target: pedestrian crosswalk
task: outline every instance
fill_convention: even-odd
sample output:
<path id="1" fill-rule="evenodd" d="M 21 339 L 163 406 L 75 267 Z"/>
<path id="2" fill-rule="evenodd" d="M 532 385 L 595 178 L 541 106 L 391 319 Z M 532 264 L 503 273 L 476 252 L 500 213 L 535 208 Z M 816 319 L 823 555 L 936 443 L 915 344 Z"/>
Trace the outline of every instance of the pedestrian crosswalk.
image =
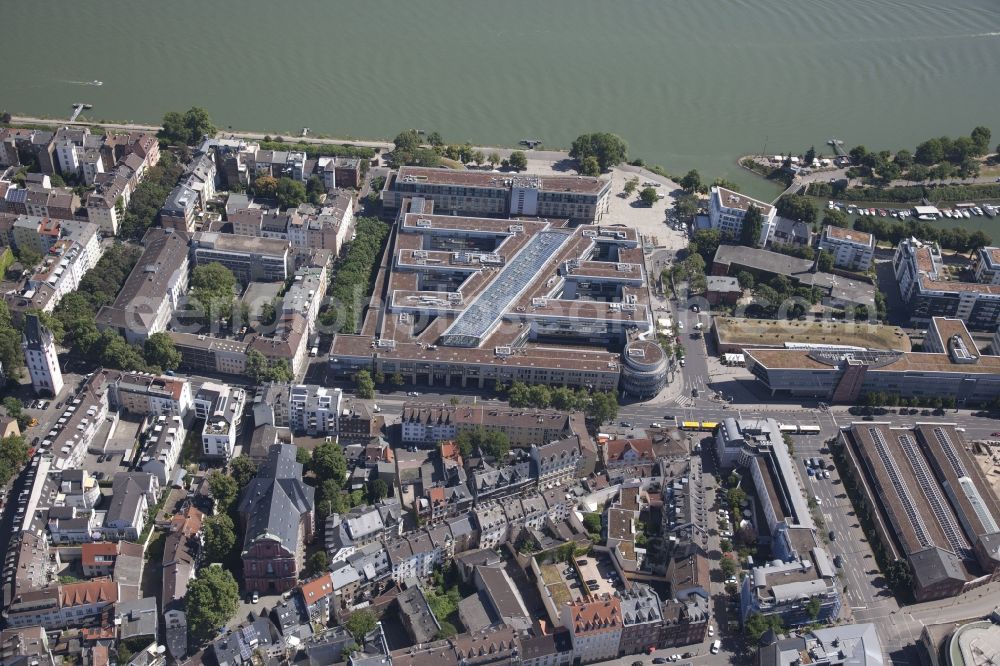
<path id="1" fill-rule="evenodd" d="M 683 407 L 692 407 L 695 403 L 694 399 L 686 396 L 679 396 L 674 399 L 675 403 Z"/>

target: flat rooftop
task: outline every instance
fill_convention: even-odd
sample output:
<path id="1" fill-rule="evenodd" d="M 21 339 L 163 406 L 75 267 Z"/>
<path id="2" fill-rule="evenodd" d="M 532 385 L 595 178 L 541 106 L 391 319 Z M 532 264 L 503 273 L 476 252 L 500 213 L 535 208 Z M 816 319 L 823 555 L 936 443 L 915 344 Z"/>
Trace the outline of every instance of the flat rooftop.
<path id="1" fill-rule="evenodd" d="M 435 185 L 448 185 L 466 187 L 501 189 L 509 189 L 516 183 L 520 186 L 534 186 L 543 191 L 585 193 L 583 194 L 597 194 L 609 185 L 609 181 L 604 179 L 584 176 L 536 176 L 528 174 L 513 175 L 504 173 L 410 166 L 400 167 L 396 179 L 397 183 L 423 183 Z"/>
<path id="2" fill-rule="evenodd" d="M 728 317 L 715 317 L 714 322 L 720 343 L 753 347 L 757 346 L 768 347 L 782 346 L 786 343 L 816 345 L 855 346 L 870 349 L 882 349 L 909 352 L 912 347 L 909 338 L 900 327 L 871 324 L 866 322 L 812 321 L 790 321 Z"/>

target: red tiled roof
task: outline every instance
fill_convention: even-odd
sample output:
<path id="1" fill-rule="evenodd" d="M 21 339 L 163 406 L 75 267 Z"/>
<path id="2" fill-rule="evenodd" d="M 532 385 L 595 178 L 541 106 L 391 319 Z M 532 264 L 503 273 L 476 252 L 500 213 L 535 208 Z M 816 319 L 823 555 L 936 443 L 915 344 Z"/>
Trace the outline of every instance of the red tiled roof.
<path id="1" fill-rule="evenodd" d="M 303 598 L 307 606 L 310 606 L 333 592 L 333 588 L 332 579 L 330 574 L 325 574 L 317 578 L 301 585 L 300 590 Z"/>
<path id="2" fill-rule="evenodd" d="M 85 543 L 81 545 L 82 559 L 83 566 L 111 565 L 118 552 L 117 545 L 112 542 L 99 542 L 95 543 Z M 104 556 L 112 559 L 112 561 L 105 560 L 100 562 L 96 558 L 99 556 Z"/>
<path id="3" fill-rule="evenodd" d="M 119 597 L 117 584 L 108 579 L 104 579 L 63 585 L 59 587 L 60 604 L 61 608 L 86 605 L 102 602 L 113 603 L 117 602 Z"/>

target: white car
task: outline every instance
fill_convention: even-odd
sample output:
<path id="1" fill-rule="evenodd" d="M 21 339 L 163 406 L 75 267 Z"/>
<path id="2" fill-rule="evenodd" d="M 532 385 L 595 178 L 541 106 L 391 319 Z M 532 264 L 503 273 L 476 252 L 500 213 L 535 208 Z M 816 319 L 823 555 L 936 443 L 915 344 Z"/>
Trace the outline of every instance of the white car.
<path id="1" fill-rule="evenodd" d="M 251 603 L 256 604 L 259 602 L 259 594 L 257 591 L 253 591 L 252 599 Z"/>
<path id="2" fill-rule="evenodd" d="M 715 631 L 714 627 L 710 625 L 708 629 L 708 633 L 709 637 L 714 637 L 715 633 Z"/>
<path id="3" fill-rule="evenodd" d="M 717 639 L 712 643 L 710 651 L 713 654 L 718 654 L 720 650 L 721 646 L 721 641 Z"/>
<path id="4" fill-rule="evenodd" d="M 814 496 L 814 500 L 817 505 L 818 506 L 822 506 L 822 500 L 818 496 Z"/>

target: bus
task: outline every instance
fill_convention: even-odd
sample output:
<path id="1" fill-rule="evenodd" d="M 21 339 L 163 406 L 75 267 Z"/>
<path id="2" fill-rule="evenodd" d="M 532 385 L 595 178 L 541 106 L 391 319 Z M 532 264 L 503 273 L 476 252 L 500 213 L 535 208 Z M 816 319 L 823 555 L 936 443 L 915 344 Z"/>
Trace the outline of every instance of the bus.
<path id="1" fill-rule="evenodd" d="M 816 425 L 803 425 L 798 427 L 798 433 L 805 435 L 816 435 L 820 434 L 821 430 L 820 426 Z"/>
<path id="2" fill-rule="evenodd" d="M 799 429 L 798 425 L 788 424 L 780 424 L 779 429 L 781 433 L 795 434 L 798 433 Z"/>
<path id="3" fill-rule="evenodd" d="M 718 426 L 718 422 L 704 421 L 682 421 L 679 426 L 680 430 L 706 432 L 713 432 Z"/>

